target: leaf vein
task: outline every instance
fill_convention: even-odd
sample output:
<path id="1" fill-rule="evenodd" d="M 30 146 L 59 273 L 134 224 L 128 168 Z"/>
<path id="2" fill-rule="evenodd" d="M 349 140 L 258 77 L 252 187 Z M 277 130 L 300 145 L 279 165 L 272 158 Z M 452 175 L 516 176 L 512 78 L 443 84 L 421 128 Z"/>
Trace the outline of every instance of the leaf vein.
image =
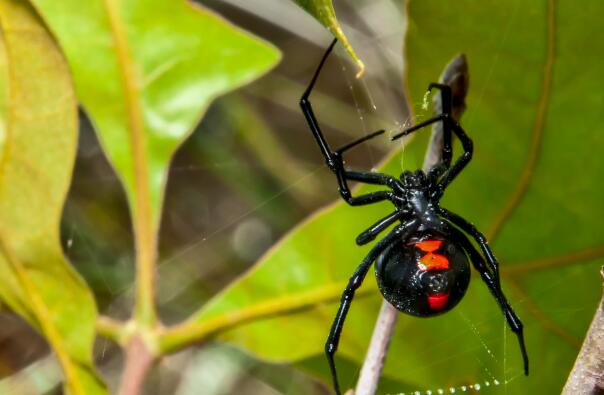
<path id="1" fill-rule="evenodd" d="M 555 52 L 555 0 L 548 0 L 546 27 L 547 25 L 546 42 L 546 52 L 545 61 L 543 69 L 543 80 L 541 94 L 537 106 L 536 116 L 533 128 L 532 138 L 527 159 L 522 172 L 505 206 L 497 216 L 491 226 L 487 233 L 487 237 L 492 243 L 499 234 L 507 220 L 509 219 L 524 197 L 532 179 L 536 165 L 538 161 L 544 133 L 545 123 L 545 119 L 548 110 L 553 73 L 553 69 Z"/>

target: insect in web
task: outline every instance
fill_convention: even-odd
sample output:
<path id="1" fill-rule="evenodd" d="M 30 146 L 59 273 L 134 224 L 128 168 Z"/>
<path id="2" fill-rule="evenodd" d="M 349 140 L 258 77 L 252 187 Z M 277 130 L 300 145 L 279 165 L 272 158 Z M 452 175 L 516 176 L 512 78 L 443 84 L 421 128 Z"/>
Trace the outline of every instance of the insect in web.
<path id="1" fill-rule="evenodd" d="M 501 288 L 498 263 L 483 234 L 465 219 L 440 206 L 439 202 L 447 187 L 472 159 L 473 142 L 452 116 L 452 93 L 449 85 L 430 83 L 428 90 L 439 89 L 442 102 L 442 113 L 401 132 L 390 138 L 395 140 L 437 122 L 443 122 L 443 144 L 441 161 L 425 173 L 421 170 L 404 172 L 398 177 L 375 172 L 359 172 L 345 169 L 342 157 L 344 152 L 368 140 L 384 133 L 384 130 L 377 131 L 332 151 L 323 135 L 313 111 L 309 98 L 324 64 L 337 41 L 334 40 L 325 53 L 308 87 L 301 97 L 300 105 L 312 133 L 329 168 L 335 174 L 341 196 L 350 206 L 360 206 L 389 200 L 394 206 L 394 211 L 378 221 L 356 238 L 357 245 L 364 245 L 372 241 L 389 226 L 399 223 L 376 243 L 354 272 L 342 294 L 340 305 L 328 336 L 325 349 L 336 393 L 340 394 L 334 358 L 347 314 L 355 294 L 374 262 L 378 286 L 384 298 L 401 312 L 420 317 L 430 317 L 449 311 L 463 298 L 470 282 L 470 263 L 480 275 L 501 309 L 510 328 L 517 336 L 524 363 L 524 372 L 528 376 L 528 359 L 523 334 L 523 325 L 508 302 Z M 383 186 L 384 190 L 352 197 L 348 181 L 352 181 Z M 464 150 L 463 154 L 452 163 L 452 133 L 458 137 Z M 468 235 L 476 241 L 480 252 L 473 245 Z"/>

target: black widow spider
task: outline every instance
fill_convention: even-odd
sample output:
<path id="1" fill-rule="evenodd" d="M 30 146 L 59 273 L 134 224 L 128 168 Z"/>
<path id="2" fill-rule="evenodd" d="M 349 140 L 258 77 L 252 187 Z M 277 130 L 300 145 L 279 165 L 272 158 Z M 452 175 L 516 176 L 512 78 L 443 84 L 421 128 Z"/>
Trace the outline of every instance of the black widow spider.
<path id="1" fill-rule="evenodd" d="M 341 302 L 326 343 L 325 349 L 336 393 L 340 394 L 334 359 L 344 322 L 356 290 L 361 284 L 374 261 L 378 286 L 385 299 L 400 311 L 414 316 L 427 317 L 441 314 L 453 308 L 463 297 L 469 284 L 470 272 L 468 257 L 498 303 L 511 329 L 517 336 L 523 359 L 525 375 L 528 375 L 528 359 L 523 336 L 523 326 L 504 295 L 500 285 L 498 263 L 483 234 L 463 218 L 439 206 L 439 201 L 447 187 L 471 160 L 473 149 L 472 141 L 452 116 L 452 92 L 448 85 L 431 83 L 427 90 L 440 89 L 443 113 L 392 136 L 392 141 L 436 122 L 443 122 L 443 144 L 441 161 L 426 173 L 421 170 L 403 172 L 399 178 L 380 173 L 349 171 L 343 165 L 342 154 L 357 145 L 381 134 L 384 130 L 377 131 L 332 151 L 322 133 L 312 109 L 309 98 L 324 63 L 338 40 L 334 40 L 325 53 L 309 85 L 300 100 L 300 106 L 329 168 L 335 173 L 342 198 L 351 206 L 365 205 L 387 200 L 395 206 L 395 211 L 381 219 L 356 238 L 357 245 L 363 245 L 375 239 L 377 235 L 395 222 L 400 221 L 389 233 L 376 243 L 352 275 L 341 297 Z M 347 181 L 354 181 L 388 187 L 390 189 L 352 197 Z M 452 166 L 452 132 L 460 139 L 464 152 Z M 482 256 L 464 233 L 471 236 L 480 248 Z"/>

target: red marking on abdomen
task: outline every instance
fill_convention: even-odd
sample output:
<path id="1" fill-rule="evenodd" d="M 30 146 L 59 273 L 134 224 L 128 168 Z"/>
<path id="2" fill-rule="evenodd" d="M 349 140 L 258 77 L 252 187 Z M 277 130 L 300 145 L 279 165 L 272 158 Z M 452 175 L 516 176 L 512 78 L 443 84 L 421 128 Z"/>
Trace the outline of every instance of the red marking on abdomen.
<path id="1" fill-rule="evenodd" d="M 428 253 L 418 260 L 425 267 L 419 267 L 428 271 L 432 270 L 441 269 L 449 269 L 449 263 L 448 259 L 444 256 L 439 254 Z"/>
<path id="2" fill-rule="evenodd" d="M 449 269 L 449 262 L 446 256 L 439 254 L 435 254 L 434 251 L 438 250 L 442 244 L 442 240 L 425 240 L 414 245 L 422 251 L 427 252 L 419 259 L 420 265 L 420 270 L 427 271 L 439 269 Z"/>
<path id="3" fill-rule="evenodd" d="M 428 295 L 427 297 L 430 308 L 434 310 L 438 310 L 443 309 L 446 305 L 448 301 L 449 295 L 449 293 L 439 293 L 435 295 Z"/>
<path id="4" fill-rule="evenodd" d="M 415 244 L 418 249 L 425 252 L 433 252 L 437 250 L 441 247 L 442 241 L 440 240 L 426 240 Z"/>

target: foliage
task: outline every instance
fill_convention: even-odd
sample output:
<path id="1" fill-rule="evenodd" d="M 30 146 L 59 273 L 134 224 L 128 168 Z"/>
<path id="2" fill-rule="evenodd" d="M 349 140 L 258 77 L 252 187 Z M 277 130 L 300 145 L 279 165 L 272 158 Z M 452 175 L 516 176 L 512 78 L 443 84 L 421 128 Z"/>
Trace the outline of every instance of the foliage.
<path id="1" fill-rule="evenodd" d="M 1 72 L 0 250 L 1 300 L 46 337 L 63 371 L 66 391 L 71 394 L 102 394 L 107 391 L 94 369 L 91 355 L 95 333 L 111 338 L 132 354 L 132 345 L 141 345 L 150 360 L 214 337 L 229 342 L 263 359 L 292 363 L 325 379 L 327 374 L 322 348 L 344 284 L 369 247 L 355 247 L 354 236 L 392 210 L 387 204 L 352 209 L 339 201 L 312 215 L 275 245 L 252 269 L 179 324 L 165 328 L 156 316 L 155 278 L 159 228 L 168 169 L 175 151 L 198 123 L 214 99 L 261 76 L 280 59 L 276 48 L 241 30 L 206 9 L 181 1 L 92 0 L 88 2 L 36 0 L 0 0 L 0 24 L 2 31 Z M 409 3 L 406 51 L 408 95 L 417 102 L 453 54 L 466 52 L 470 65 L 471 89 L 463 125 L 475 141 L 475 159 L 448 191 L 442 205 L 472 220 L 488 237 L 502 264 L 504 290 L 524 323 L 532 367 L 530 378 L 521 377 L 521 360 L 516 343 L 487 289 L 475 275 L 466 299 L 452 313 L 428 321 L 402 316 L 393 340 L 381 390 L 395 392 L 466 385 L 498 379 L 510 393 L 549 393 L 559 390 L 577 352 L 600 288 L 594 261 L 604 254 L 599 222 L 604 214 L 604 190 L 597 181 L 604 159 L 593 150 L 604 143 L 600 124 L 602 51 L 597 18 L 603 6 L 591 2 L 578 11 L 563 3 L 522 4 L 517 0 L 488 5 L 467 0 L 449 4 L 428 0 Z M 106 155 L 124 187 L 132 219 L 136 254 L 136 279 L 133 317 L 125 323 L 98 316 L 91 292 L 64 258 L 59 239 L 59 223 L 75 157 L 78 101 L 91 120 Z M 368 277 L 352 308 L 344 330 L 339 355 L 345 385 L 351 385 L 362 361 L 381 299 L 372 278 Z M 241 100 L 228 99 L 236 129 L 250 129 L 241 136 L 256 153 L 283 149 L 278 139 L 263 134 L 265 126 Z M 295 0 L 338 38 L 362 71 L 363 66 L 340 28 L 331 0 Z M 394 174 L 420 166 L 428 135 L 422 131 L 407 148 L 392 153 L 383 164 L 382 171 Z M 277 163 L 262 159 L 274 174 L 305 174 L 300 166 L 278 171 L 287 156 L 276 152 Z M 315 106 L 319 121 L 328 109 Z M 207 156 L 230 154 L 220 147 Z M 313 196 L 309 188 L 296 195 Z"/>
<path id="2" fill-rule="evenodd" d="M 70 67 L 70 73 L 56 44 L 27 1 L 2 1 L 2 24 L 6 49 L 7 79 L 6 121 L 3 164 L 2 224 L 3 276 L 5 282 L 2 299 L 44 333 L 52 345 L 66 377 L 66 388 L 73 394 L 93 394 L 105 392 L 92 370 L 91 350 L 96 320 L 94 303 L 88 291 L 64 260 L 58 238 L 58 224 L 75 154 L 76 138 L 76 103 L 71 84 L 73 78 L 78 99 L 91 117 L 107 154 L 125 187 L 133 218 L 137 253 L 137 293 L 134 326 L 153 331 L 157 330 L 154 305 L 153 274 L 156 258 L 158 221 L 167 167 L 174 151 L 196 124 L 213 98 L 252 80 L 268 70 L 278 59 L 278 52 L 271 46 L 237 29 L 213 13 L 186 3 L 161 0 L 143 3 L 134 1 L 92 1 L 84 3 L 32 1 L 59 41 Z M 112 322 L 112 329 L 126 342 L 133 331 Z"/>
<path id="3" fill-rule="evenodd" d="M 53 349 L 67 379 L 66 389 L 72 394 L 99 394 L 104 392 L 104 388 L 93 370 L 91 356 L 96 308 L 91 293 L 63 256 L 59 236 L 59 224 L 63 203 L 71 176 L 77 140 L 77 118 L 75 97 L 66 64 L 55 42 L 31 7 L 26 2 L 2 1 L 0 5 L 0 20 L 3 38 L 2 59 L 3 90 L 2 95 L 2 158 L 0 165 L 0 273 L 2 280 L 0 299 L 46 336 Z"/>
<path id="4" fill-rule="evenodd" d="M 311 14 L 333 34 L 341 43 L 346 49 L 350 55 L 358 65 L 359 69 L 358 75 L 360 76 L 363 72 L 365 67 L 362 61 L 359 59 L 344 33 L 337 19 L 332 0 L 294 0 L 297 4 Z"/>

